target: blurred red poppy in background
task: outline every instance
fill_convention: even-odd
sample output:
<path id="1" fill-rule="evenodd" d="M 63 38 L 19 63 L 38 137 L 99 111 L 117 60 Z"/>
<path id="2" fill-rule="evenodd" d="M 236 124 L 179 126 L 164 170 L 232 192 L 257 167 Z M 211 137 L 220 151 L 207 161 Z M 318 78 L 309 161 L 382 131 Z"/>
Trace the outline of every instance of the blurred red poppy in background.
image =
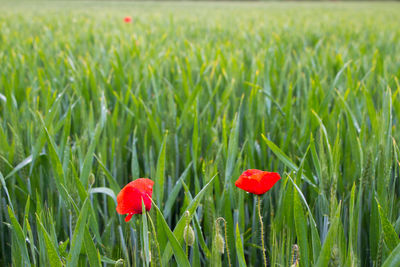
<path id="1" fill-rule="evenodd" d="M 126 16 L 124 19 L 125 24 L 126 23 L 128 23 L 132 22 L 132 18 L 130 16 Z"/>
<path id="2" fill-rule="evenodd" d="M 275 172 L 268 172 L 255 169 L 249 169 L 242 173 L 238 180 L 235 182 L 235 186 L 250 193 L 256 194 L 257 195 L 261 195 L 265 193 L 271 189 L 277 181 L 281 179 L 280 175 Z"/>
<path id="3" fill-rule="evenodd" d="M 125 221 L 127 222 L 131 219 L 134 214 L 142 214 L 142 199 L 147 212 L 151 209 L 151 200 L 154 182 L 147 178 L 140 178 L 131 182 L 124 187 L 119 193 L 117 197 L 117 205 L 116 209 L 118 213 L 122 215 L 127 214 Z"/>

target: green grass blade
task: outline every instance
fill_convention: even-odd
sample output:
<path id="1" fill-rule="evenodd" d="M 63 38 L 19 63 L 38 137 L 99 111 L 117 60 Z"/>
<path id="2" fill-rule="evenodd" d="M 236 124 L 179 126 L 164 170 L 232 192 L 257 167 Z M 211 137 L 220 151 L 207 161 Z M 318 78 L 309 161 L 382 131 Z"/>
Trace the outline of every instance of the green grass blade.
<path id="1" fill-rule="evenodd" d="M 100 255 L 97 249 L 96 248 L 92 238 L 89 231 L 89 229 L 86 225 L 85 229 L 84 238 L 84 242 L 86 253 L 90 267 L 100 267 L 101 265 L 101 260 Z"/>
<path id="2" fill-rule="evenodd" d="M 326 237 L 322 246 L 321 251 L 318 257 L 317 263 L 314 265 L 317 267 L 323 267 L 328 266 L 330 260 L 333 247 L 335 243 L 335 241 L 338 235 L 338 227 L 340 216 L 340 214 L 341 204 L 339 204 L 335 214 L 335 216 L 330 226 Z"/>
<path id="3" fill-rule="evenodd" d="M 52 241 L 50 236 L 45 229 L 38 215 L 36 213 L 36 220 L 40 228 L 40 233 L 43 237 L 44 238 L 48 262 L 51 267 L 61 267 L 64 265 L 63 264 L 59 256 L 56 248 L 53 241 Z"/>
<path id="4" fill-rule="evenodd" d="M 243 244 L 242 239 L 240 233 L 239 226 L 240 225 L 236 224 L 236 237 L 235 239 L 237 255 L 239 263 L 239 266 L 244 267 L 246 267 L 247 266 L 245 260 L 243 248 Z"/>
<path id="5" fill-rule="evenodd" d="M 168 218 L 174 204 L 181 188 L 182 188 L 182 181 L 186 181 L 185 180 L 189 173 L 192 164 L 191 162 L 182 174 L 169 194 L 168 193 L 168 198 L 166 203 L 164 209 L 163 213 L 166 218 Z"/>
<path id="6" fill-rule="evenodd" d="M 87 220 L 89 210 L 89 206 L 90 204 L 89 200 L 86 200 L 83 205 L 79 214 L 79 215 L 71 242 L 71 247 L 67 260 L 67 266 L 76 266 L 78 262 L 79 255 L 81 251 L 82 244 L 84 237 L 85 227 Z"/>
<path id="7" fill-rule="evenodd" d="M 177 239 L 180 244 L 183 240 L 183 235 L 187 220 L 191 220 L 197 208 L 205 194 L 211 186 L 216 176 L 215 174 L 210 180 L 196 196 L 187 207 L 187 211 L 189 212 L 189 216 L 185 216 L 185 213 L 183 213 L 176 226 L 173 232 Z M 162 260 L 163 266 L 166 266 L 170 259 L 172 255 L 171 244 L 168 243 L 163 253 Z"/>
<path id="8" fill-rule="evenodd" d="M 142 244 L 142 252 L 144 256 L 144 262 L 146 266 L 149 266 L 150 262 L 150 258 L 149 249 L 150 249 L 149 242 L 149 234 L 147 222 L 146 210 L 143 200 L 142 201 L 142 212 L 141 216 L 142 220 L 141 230 Z"/>
<path id="9" fill-rule="evenodd" d="M 12 211 L 14 211 L 13 205 L 9 194 L 5 180 L 3 175 L 0 170 L 0 180 L 3 190 L 4 190 L 8 200 L 9 203 L 9 207 L 10 205 Z"/>
<path id="10" fill-rule="evenodd" d="M 297 191 L 295 189 L 294 191 L 293 198 L 294 196 L 293 203 L 294 207 L 293 208 L 295 225 L 297 238 L 299 246 L 301 253 L 300 261 L 302 266 L 308 266 L 310 265 L 309 256 L 309 249 L 308 230 L 307 223 L 303 208 Z"/>
<path id="11" fill-rule="evenodd" d="M 382 265 L 382 267 L 390 267 L 399 266 L 400 264 L 400 244 L 394 249 L 393 249 L 389 256 L 386 259 Z"/>
<path id="12" fill-rule="evenodd" d="M 176 263 L 177 261 L 178 266 L 186 267 L 190 267 L 190 264 L 183 249 L 174 233 L 170 229 L 157 205 L 152 200 L 153 204 L 153 208 L 155 208 L 157 213 L 159 217 L 157 218 L 161 218 L 160 223 L 164 232 L 165 232 L 167 236 L 175 257 Z M 167 261 L 163 261 L 163 266 L 167 265 L 168 259 Z"/>
<path id="13" fill-rule="evenodd" d="M 384 239 L 387 246 L 389 250 L 389 252 L 393 251 L 400 243 L 400 241 L 399 237 L 394 229 L 394 228 L 387 218 L 383 210 L 378 201 L 379 200 L 376 200 L 378 205 L 380 221 L 382 226 L 382 228 L 384 235 Z"/>
<path id="14" fill-rule="evenodd" d="M 268 139 L 262 134 L 262 137 L 268 146 L 277 157 L 288 167 L 292 170 L 296 172 L 298 171 L 298 166 L 294 164 L 286 154 L 277 146 L 271 141 Z M 316 186 L 308 177 L 303 174 L 302 177 L 307 183 L 316 188 Z"/>
<path id="15" fill-rule="evenodd" d="M 161 208 L 164 194 L 165 169 L 166 155 L 166 149 L 168 132 L 166 132 L 164 136 L 161 148 L 159 154 L 157 162 L 156 176 L 155 179 L 155 194 L 157 201 L 158 204 Z"/>
<path id="16" fill-rule="evenodd" d="M 26 238 L 21 227 L 16 218 L 14 214 L 14 213 L 10 207 L 8 207 L 8 213 L 11 221 L 11 225 L 13 230 L 13 234 L 15 235 L 21 255 L 25 263 L 25 264 L 30 265 L 30 261 L 26 244 L 25 240 Z"/>
<path id="17" fill-rule="evenodd" d="M 233 123 L 233 128 L 230 134 L 229 139 L 227 154 L 227 159 L 225 171 L 225 186 L 229 186 L 231 184 L 227 181 L 233 181 L 232 176 L 231 178 L 234 169 L 234 165 L 237 160 L 238 143 L 239 133 L 239 118 L 240 120 L 239 114 L 236 114 Z"/>

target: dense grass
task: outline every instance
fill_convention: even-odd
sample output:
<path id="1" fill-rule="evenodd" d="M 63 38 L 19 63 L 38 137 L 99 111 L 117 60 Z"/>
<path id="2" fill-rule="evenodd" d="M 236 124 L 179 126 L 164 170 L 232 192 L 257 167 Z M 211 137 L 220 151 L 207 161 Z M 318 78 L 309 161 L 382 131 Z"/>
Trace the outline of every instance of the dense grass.
<path id="1" fill-rule="evenodd" d="M 282 180 L 264 196 L 262 209 L 267 255 L 270 266 L 290 266 L 298 256 L 300 266 L 400 266 L 400 196 L 399 174 L 400 64 L 400 6 L 396 4 L 260 4 L 204 3 L 200 4 L 88 3 L 44 3 L 38 4 L 6 4 L 0 7 L 0 265 L 5 266 L 61 266 L 93 266 L 121 264 L 128 266 L 176 266 L 190 263 L 194 266 L 228 266 L 228 253 L 220 254 L 218 244 L 225 232 L 222 216 L 227 223 L 226 234 L 232 266 L 262 266 L 262 252 L 255 197 L 236 188 L 234 182 L 244 169 L 253 168 L 281 172 Z M 124 185 L 139 177 L 148 177 L 155 180 L 154 205 L 148 217 L 137 215 L 127 224 L 116 212 L 115 196 Z M 183 230 L 188 223 L 195 231 L 195 244 L 187 249 L 183 238 Z M 122 23 L 125 15 L 133 15 L 133 24 Z M 149 243 L 151 253 L 142 247 Z"/>

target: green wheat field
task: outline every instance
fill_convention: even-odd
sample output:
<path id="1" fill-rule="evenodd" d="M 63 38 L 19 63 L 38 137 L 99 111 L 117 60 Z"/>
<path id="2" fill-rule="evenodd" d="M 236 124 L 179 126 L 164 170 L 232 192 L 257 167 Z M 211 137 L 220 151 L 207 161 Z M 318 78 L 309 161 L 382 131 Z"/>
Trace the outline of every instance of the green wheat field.
<path id="1" fill-rule="evenodd" d="M 256 169 L 279 172 L 282 178 L 270 191 L 263 195 L 261 209 L 268 266 L 400 266 L 400 124 L 400 3 L 293 3 L 83 2 L 0 2 L 0 266 L 264 266 L 256 197 L 237 188 L 234 183 L 245 169 Z M 134 216 L 128 224 L 116 211 L 116 195 L 127 183 L 141 176 L 154 180 L 153 206 L 147 214 Z M 124 23 L 124 16 L 132 16 L 132 23 Z"/>

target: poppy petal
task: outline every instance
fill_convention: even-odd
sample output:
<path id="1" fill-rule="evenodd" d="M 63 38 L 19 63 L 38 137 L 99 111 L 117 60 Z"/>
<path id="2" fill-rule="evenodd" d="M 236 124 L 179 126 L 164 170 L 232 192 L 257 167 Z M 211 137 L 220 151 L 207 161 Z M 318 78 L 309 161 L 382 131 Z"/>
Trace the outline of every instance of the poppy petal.
<path id="1" fill-rule="evenodd" d="M 150 197 L 152 194 L 154 182 L 152 180 L 145 178 L 140 178 L 131 182 L 130 185 L 136 188 L 143 193 L 147 193 Z"/>
<path id="2" fill-rule="evenodd" d="M 266 172 L 263 176 L 260 182 L 261 188 L 261 190 L 259 191 L 263 192 L 262 194 L 268 191 L 274 186 L 276 182 L 280 180 L 280 178 L 281 178 L 279 174 L 274 172 Z"/>
<path id="3" fill-rule="evenodd" d="M 260 195 L 265 193 L 271 189 L 274 185 L 280 178 L 280 174 L 273 172 L 267 172 L 254 169 L 249 169 L 243 173 L 235 183 L 235 186 L 250 193 Z"/>
<path id="4" fill-rule="evenodd" d="M 148 212 L 151 208 L 152 185 L 155 183 L 149 179 L 145 178 L 141 178 L 129 183 L 120 192 L 117 197 L 117 206 L 116 211 L 120 214 L 142 214 L 142 200 L 146 209 Z M 128 216 L 126 219 L 128 219 L 129 215 Z"/>
<path id="5" fill-rule="evenodd" d="M 125 218 L 125 222 L 126 222 L 130 221 L 133 215 L 134 214 L 128 214 Z"/>

